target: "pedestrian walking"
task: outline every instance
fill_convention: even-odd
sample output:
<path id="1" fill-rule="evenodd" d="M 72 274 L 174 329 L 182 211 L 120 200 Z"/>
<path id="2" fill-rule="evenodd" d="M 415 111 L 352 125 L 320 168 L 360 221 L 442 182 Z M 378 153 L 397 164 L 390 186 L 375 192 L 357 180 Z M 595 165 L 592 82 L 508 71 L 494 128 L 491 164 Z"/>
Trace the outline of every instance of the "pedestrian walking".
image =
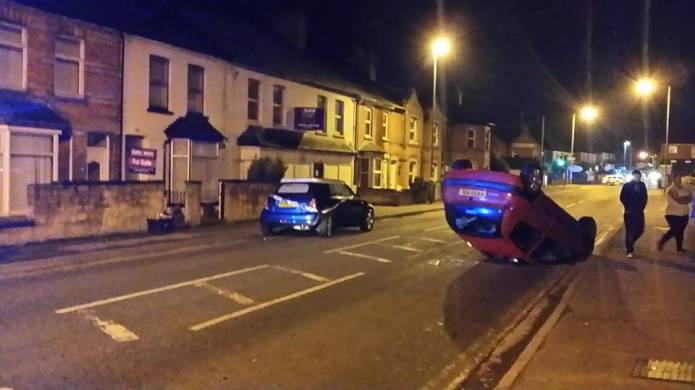
<path id="1" fill-rule="evenodd" d="M 658 242 L 658 250 L 662 251 L 665 245 L 671 238 L 675 238 L 676 244 L 676 248 L 678 252 L 685 252 L 683 247 L 684 233 L 689 221 L 690 211 L 690 202 L 693 200 L 692 195 L 682 184 L 682 178 L 680 174 L 674 173 L 672 176 L 672 184 L 667 190 L 666 198 L 665 218 L 669 226 L 669 229 Z"/>
<path id="2" fill-rule="evenodd" d="M 625 242 L 627 255 L 628 258 L 632 258 L 636 241 L 640 238 L 644 231 L 645 220 L 644 211 L 648 201 L 648 197 L 646 185 L 641 180 L 641 172 L 636 169 L 632 171 L 632 180 L 624 184 L 621 190 L 620 200 L 624 207 Z"/>

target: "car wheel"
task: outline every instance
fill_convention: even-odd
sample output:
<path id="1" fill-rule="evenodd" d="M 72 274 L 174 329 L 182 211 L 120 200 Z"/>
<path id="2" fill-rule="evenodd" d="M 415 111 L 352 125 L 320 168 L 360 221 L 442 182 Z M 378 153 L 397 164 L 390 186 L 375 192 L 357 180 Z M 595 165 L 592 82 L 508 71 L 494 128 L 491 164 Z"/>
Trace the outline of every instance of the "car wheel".
<path id="1" fill-rule="evenodd" d="M 271 236 L 275 234 L 275 230 L 270 227 L 270 226 L 266 224 L 261 222 L 260 224 L 260 228 L 261 232 L 264 237 Z"/>
<path id="2" fill-rule="evenodd" d="M 582 243 L 587 255 L 588 256 L 592 254 L 594 250 L 595 246 L 595 240 L 597 232 L 597 225 L 595 220 L 591 217 L 583 217 L 578 220 L 582 237 Z"/>
<path id="3" fill-rule="evenodd" d="M 333 219 L 332 215 L 328 214 L 323 217 L 317 228 L 317 231 L 320 237 L 324 238 L 328 238 L 332 236 L 334 230 Z"/>
<path id="4" fill-rule="evenodd" d="M 375 217 L 373 209 L 369 208 L 365 214 L 365 217 L 360 226 L 360 230 L 364 232 L 368 232 L 372 231 L 374 224 Z"/>
<path id="5" fill-rule="evenodd" d="M 542 169 L 539 163 L 528 163 L 524 164 L 521 168 L 520 176 L 522 180 L 525 190 L 529 197 L 533 199 L 541 192 L 543 177 Z"/>

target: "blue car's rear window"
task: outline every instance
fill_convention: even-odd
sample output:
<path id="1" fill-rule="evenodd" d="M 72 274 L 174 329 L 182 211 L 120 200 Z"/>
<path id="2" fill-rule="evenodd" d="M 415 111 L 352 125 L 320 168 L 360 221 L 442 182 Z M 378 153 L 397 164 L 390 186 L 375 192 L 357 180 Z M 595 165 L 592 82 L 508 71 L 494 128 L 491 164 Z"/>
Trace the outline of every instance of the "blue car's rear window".
<path id="1" fill-rule="evenodd" d="M 305 194 L 309 193 L 310 185 L 307 183 L 284 183 L 279 186 L 277 190 L 277 194 Z"/>

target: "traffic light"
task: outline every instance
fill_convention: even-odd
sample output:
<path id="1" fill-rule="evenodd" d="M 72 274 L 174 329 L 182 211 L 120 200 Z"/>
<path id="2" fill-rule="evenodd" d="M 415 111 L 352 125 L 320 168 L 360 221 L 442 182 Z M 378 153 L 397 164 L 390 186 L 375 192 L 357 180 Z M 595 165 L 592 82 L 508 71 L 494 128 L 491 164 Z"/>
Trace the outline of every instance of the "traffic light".
<path id="1" fill-rule="evenodd" d="M 566 161 L 567 156 L 565 155 L 561 155 L 559 158 L 554 161 L 554 163 L 556 166 L 560 168 L 564 168 L 567 164 L 567 159 Z"/>

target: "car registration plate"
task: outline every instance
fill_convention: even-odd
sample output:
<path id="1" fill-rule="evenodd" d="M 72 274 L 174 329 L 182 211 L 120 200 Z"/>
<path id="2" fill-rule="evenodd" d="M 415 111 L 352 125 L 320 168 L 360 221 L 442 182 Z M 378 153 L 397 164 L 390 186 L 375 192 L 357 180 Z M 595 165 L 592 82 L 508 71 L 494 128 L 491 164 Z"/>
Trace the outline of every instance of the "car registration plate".
<path id="1" fill-rule="evenodd" d="M 473 189 L 467 188 L 460 188 L 458 192 L 458 195 L 462 197 L 468 197 L 485 198 L 486 196 L 486 191 L 484 190 Z"/>
<path id="2" fill-rule="evenodd" d="M 281 208 L 292 208 L 296 207 L 296 204 L 290 203 L 291 202 L 282 201 L 278 203 L 278 206 Z"/>

